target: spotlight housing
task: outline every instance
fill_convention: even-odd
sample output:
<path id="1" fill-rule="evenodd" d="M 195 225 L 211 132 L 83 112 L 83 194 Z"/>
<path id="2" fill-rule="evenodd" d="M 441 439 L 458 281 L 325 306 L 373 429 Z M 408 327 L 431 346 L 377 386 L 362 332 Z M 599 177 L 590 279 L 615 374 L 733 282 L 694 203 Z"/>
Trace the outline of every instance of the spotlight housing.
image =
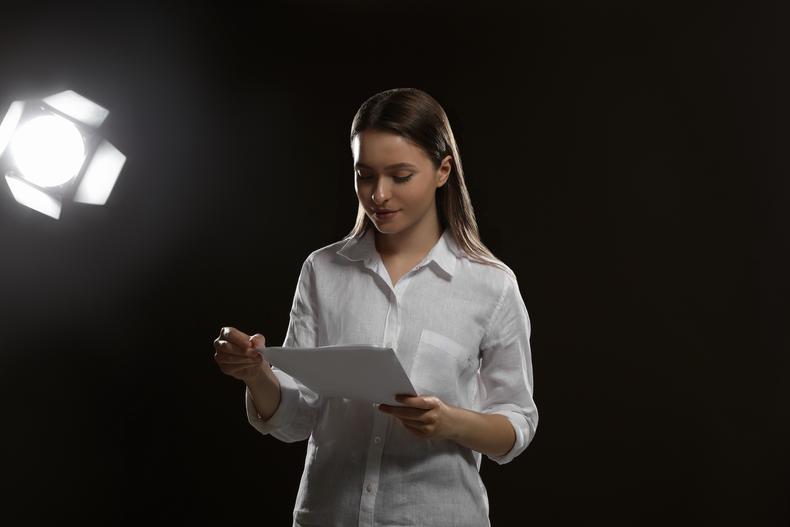
<path id="1" fill-rule="evenodd" d="M 68 201 L 97 205 L 105 205 L 127 157 L 100 135 L 98 129 L 109 114 L 108 110 L 69 89 L 45 98 L 12 102 L 0 125 L 0 168 L 13 197 L 17 202 L 55 219 L 59 219 L 63 202 Z"/>

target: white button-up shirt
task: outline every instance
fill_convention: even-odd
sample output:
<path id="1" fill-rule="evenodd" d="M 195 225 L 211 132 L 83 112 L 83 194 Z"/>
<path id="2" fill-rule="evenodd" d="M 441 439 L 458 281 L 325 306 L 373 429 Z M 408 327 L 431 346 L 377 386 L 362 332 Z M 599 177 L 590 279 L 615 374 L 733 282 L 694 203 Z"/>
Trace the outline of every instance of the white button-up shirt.
<path id="1" fill-rule="evenodd" d="M 316 347 L 328 345 L 361 344 L 392 347 L 420 395 L 435 395 L 449 405 L 505 416 L 514 427 L 516 439 L 512 449 L 503 456 L 486 456 L 502 465 L 523 452 L 535 435 L 539 415 L 533 397 L 533 377 L 530 344 L 531 323 L 515 277 L 499 268 L 472 261 L 462 253 L 448 228 L 424 259 L 394 285 L 376 249 L 372 225 L 360 239 L 348 238 L 312 252 L 303 263 L 290 313 L 290 320 L 283 347 Z M 385 414 L 369 402 L 335 397 L 323 398 L 280 369 L 272 367 L 281 385 L 281 401 L 275 413 L 266 422 L 257 414 L 248 389 L 244 392 L 248 420 L 259 432 L 289 443 L 308 439 L 305 463 L 293 513 L 294 526 L 490 526 L 487 491 L 479 475 L 482 454 L 453 441 L 425 439 L 414 435 L 393 416 Z"/>

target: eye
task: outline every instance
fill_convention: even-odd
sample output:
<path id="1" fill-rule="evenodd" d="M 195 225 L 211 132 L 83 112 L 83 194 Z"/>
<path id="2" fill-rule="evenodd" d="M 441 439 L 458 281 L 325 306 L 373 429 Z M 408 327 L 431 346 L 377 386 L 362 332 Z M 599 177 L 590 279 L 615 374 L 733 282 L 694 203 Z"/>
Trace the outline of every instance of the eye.
<path id="1" fill-rule="evenodd" d="M 410 179 L 414 174 L 413 172 L 407 176 L 397 176 L 393 178 L 397 183 L 404 183 Z M 359 173 L 356 174 L 357 179 L 362 180 L 368 180 L 373 178 L 373 176 L 365 175 Z"/>
<path id="2" fill-rule="evenodd" d="M 404 183 L 410 179 L 415 174 L 413 173 L 412 173 L 407 176 L 399 177 L 395 177 L 396 182 L 400 183 Z"/>

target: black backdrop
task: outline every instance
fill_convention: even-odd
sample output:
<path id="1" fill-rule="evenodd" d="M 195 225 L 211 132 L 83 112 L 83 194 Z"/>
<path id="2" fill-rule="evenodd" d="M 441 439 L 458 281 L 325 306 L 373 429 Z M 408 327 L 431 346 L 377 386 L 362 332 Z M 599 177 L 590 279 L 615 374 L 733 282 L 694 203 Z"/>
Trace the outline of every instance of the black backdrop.
<path id="1" fill-rule="evenodd" d="M 8 525 L 62 524 L 132 525 L 157 519 L 173 524 L 288 525 L 303 463 L 305 443 L 287 444 L 259 435 L 245 420 L 242 383 L 222 374 L 213 361 L 212 341 L 224 325 L 264 334 L 271 345 L 281 344 L 300 264 L 311 251 L 340 239 L 350 230 L 356 211 L 348 133 L 354 112 L 367 97 L 386 88 L 410 86 L 427 90 L 443 104 L 453 125 L 484 242 L 516 272 L 531 317 L 536 400 L 540 413 L 539 431 L 529 448 L 509 465 L 483 464 L 493 525 L 789 524 L 788 417 L 788 165 L 778 151 L 787 134 L 787 9 L 767 2 L 725 7 L 721 2 L 666 2 L 514 3 L 299 1 L 250 7 L 184 2 L 4 7 L 0 46 L 0 103 L 71 88 L 112 110 L 103 132 L 129 159 L 106 207 L 68 206 L 58 222 L 16 204 L 4 184 L 0 193 L 0 287 L 1 515 Z"/>

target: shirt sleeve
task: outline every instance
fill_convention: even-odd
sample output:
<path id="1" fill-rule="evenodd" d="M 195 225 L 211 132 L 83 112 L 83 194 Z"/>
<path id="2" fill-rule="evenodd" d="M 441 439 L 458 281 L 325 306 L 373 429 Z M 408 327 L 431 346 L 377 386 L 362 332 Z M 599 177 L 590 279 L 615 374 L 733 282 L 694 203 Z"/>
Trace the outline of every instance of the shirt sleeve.
<path id="1" fill-rule="evenodd" d="M 311 435 L 322 400 L 320 396 L 293 377 L 272 365 L 272 370 L 279 380 L 281 397 L 278 408 L 268 420 L 263 420 L 256 411 L 249 389 L 245 388 L 245 404 L 248 422 L 263 435 L 270 434 L 283 442 L 293 442 L 306 439 Z M 290 318 L 283 347 L 317 347 L 318 323 L 318 313 L 316 303 L 315 274 L 313 254 L 303 262 L 290 313 Z"/>
<path id="2" fill-rule="evenodd" d="M 481 413 L 504 415 L 513 426 L 516 438 L 511 450 L 501 456 L 486 456 L 499 464 L 508 463 L 525 450 L 536 433 L 538 421 L 538 411 L 533 398 L 533 373 L 530 342 L 531 324 L 527 310 L 514 277 L 506 275 L 504 288 L 495 307 L 480 346 L 482 357 L 480 372 L 481 399 Z"/>

